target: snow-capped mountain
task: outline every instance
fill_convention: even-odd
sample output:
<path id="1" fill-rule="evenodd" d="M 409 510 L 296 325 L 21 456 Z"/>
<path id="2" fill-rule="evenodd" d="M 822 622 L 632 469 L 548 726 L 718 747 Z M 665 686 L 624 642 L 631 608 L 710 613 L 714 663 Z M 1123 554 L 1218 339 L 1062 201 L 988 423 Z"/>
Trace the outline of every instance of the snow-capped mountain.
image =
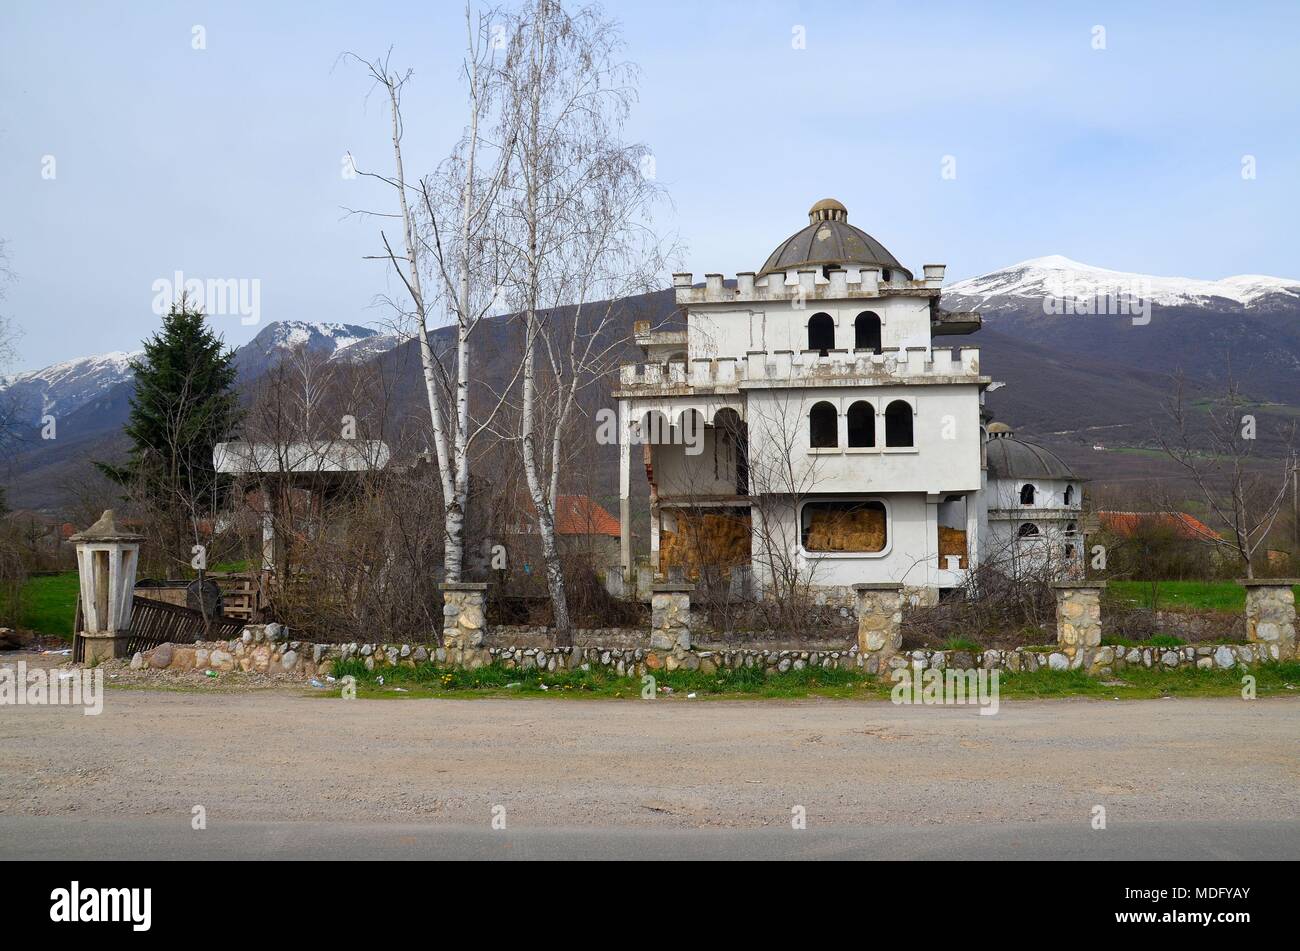
<path id="1" fill-rule="evenodd" d="M 23 417 L 35 421 L 47 412 L 62 418 L 107 394 L 119 385 L 131 380 L 130 361 L 141 355 L 142 351 L 110 353 L 73 359 L 40 369 L 0 378 L 0 391 L 18 402 Z M 236 349 L 235 361 L 241 375 L 245 379 L 256 377 L 287 352 L 301 347 L 312 353 L 324 354 L 328 360 L 365 362 L 397 346 L 401 339 L 395 335 L 385 335 L 367 327 L 329 322 L 280 321 L 266 326 L 252 341 Z"/>
<path id="2" fill-rule="evenodd" d="M 236 350 L 236 363 L 243 377 L 256 376 L 268 369 L 287 352 L 300 349 L 313 354 L 323 355 L 332 360 L 363 362 L 396 346 L 400 341 L 397 336 L 382 335 L 378 331 L 360 326 L 340 323 L 287 320 L 269 324 L 251 341 Z"/>
<path id="3" fill-rule="evenodd" d="M 130 361 L 140 355 L 141 351 L 129 352 L 117 351 L 105 354 L 72 359 L 37 370 L 0 378 L 0 390 L 17 401 L 24 414 L 36 420 L 48 412 L 65 416 L 80 407 L 106 394 L 117 385 L 131 377 Z"/>
<path id="4" fill-rule="evenodd" d="M 1215 280 L 1147 275 L 1095 267 L 1056 254 L 1026 261 L 944 287 L 944 303 L 948 310 L 958 306 L 992 313 L 1024 309 L 1027 302 L 1039 302 L 1046 298 L 1100 299 L 1112 295 L 1128 295 L 1160 306 L 1207 307 L 1217 310 L 1262 311 L 1300 307 L 1300 280 L 1258 275 L 1241 275 Z"/>

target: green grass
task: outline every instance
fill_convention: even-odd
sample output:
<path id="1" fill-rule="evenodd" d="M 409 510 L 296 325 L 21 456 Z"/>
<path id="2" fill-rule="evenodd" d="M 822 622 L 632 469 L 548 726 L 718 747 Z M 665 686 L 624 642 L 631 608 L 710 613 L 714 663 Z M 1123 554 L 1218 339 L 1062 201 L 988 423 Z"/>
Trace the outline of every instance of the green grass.
<path id="1" fill-rule="evenodd" d="M 971 640 L 958 637 L 953 637 L 944 642 L 939 649 L 946 651 L 963 651 L 977 653 L 984 649 L 981 645 Z"/>
<path id="2" fill-rule="evenodd" d="M 1156 597 L 1160 609 L 1202 611 L 1228 613 L 1243 613 L 1245 606 L 1245 589 L 1233 581 L 1164 581 L 1159 583 Z M 1107 594 L 1119 600 L 1128 601 L 1139 607 L 1151 609 L 1151 586 L 1150 582 L 1127 580 L 1111 580 L 1108 585 Z M 1300 596 L 1300 585 L 1296 593 Z"/>
<path id="3" fill-rule="evenodd" d="M 531 670 L 509 670 L 496 664 L 471 671 L 427 665 L 366 670 L 363 663 L 355 659 L 335 664 L 335 677 L 356 676 L 359 698 L 403 698 L 529 696 L 641 699 L 642 684 L 639 678 L 623 677 L 602 669 L 548 673 Z M 1149 699 L 1170 696 L 1241 696 L 1242 670 L 1160 669 L 1128 668 L 1107 682 L 1080 671 L 999 672 L 999 699 L 1027 699 L 1077 696 L 1104 699 Z M 879 678 L 852 670 L 805 669 L 766 676 L 752 668 L 706 673 L 681 670 L 655 673 L 656 687 L 672 689 L 670 694 L 660 689 L 659 698 L 681 699 L 694 692 L 697 699 L 795 699 L 812 697 L 888 700 L 895 684 L 889 677 Z M 1278 694 L 1293 695 L 1300 682 L 1300 662 L 1263 665 L 1252 670 L 1259 696 Z M 321 696 L 338 696 L 337 686 Z"/>
<path id="4" fill-rule="evenodd" d="M 17 626 L 45 635 L 72 638 L 79 584 L 77 571 L 71 571 L 53 575 L 29 577 L 20 597 L 21 614 Z"/>

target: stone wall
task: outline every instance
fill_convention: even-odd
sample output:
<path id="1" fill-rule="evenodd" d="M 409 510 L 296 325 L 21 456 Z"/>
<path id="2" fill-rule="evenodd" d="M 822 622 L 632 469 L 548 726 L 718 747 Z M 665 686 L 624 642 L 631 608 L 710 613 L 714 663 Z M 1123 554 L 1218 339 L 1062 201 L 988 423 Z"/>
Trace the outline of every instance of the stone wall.
<path id="1" fill-rule="evenodd" d="M 721 669 L 757 668 L 774 673 L 807 668 L 855 669 L 887 676 L 892 670 L 901 668 L 1033 670 L 1070 668 L 1070 657 L 1058 650 L 986 650 L 982 652 L 927 650 L 905 651 L 886 658 L 852 649 L 835 651 L 726 649 L 714 651 L 670 651 L 631 647 L 580 646 L 561 648 L 526 647 L 519 645 L 462 650 L 406 644 L 316 644 L 288 639 L 288 632 L 275 624 L 247 626 L 239 639 L 186 645 L 166 645 L 135 655 L 130 666 L 185 670 L 242 671 L 303 680 L 328 675 L 335 660 L 357 658 L 369 669 L 427 664 L 475 667 L 498 661 L 512 669 L 537 668 L 552 672 L 594 665 L 632 676 L 681 669 L 711 672 Z M 1190 667 L 1226 669 L 1271 660 L 1267 646 L 1258 644 L 1184 646 L 1177 648 L 1099 648 L 1090 668 L 1091 673 L 1107 675 L 1132 667 L 1172 669 Z"/>

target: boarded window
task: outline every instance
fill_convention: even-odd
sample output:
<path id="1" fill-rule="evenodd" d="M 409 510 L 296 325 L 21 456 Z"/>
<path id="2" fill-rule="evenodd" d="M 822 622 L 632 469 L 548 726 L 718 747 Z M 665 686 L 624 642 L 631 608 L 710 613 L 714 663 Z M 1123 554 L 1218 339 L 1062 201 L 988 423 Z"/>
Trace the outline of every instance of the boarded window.
<path id="1" fill-rule="evenodd" d="M 875 438 L 875 411 L 871 404 L 865 401 L 857 401 L 850 406 L 847 415 L 847 436 L 848 446 L 852 448 L 874 447 L 876 443 Z"/>
<path id="2" fill-rule="evenodd" d="M 880 318 L 873 312 L 867 311 L 858 315 L 855 321 L 855 348 L 859 350 L 869 350 L 876 354 L 882 353 L 881 323 Z"/>
<path id="3" fill-rule="evenodd" d="M 873 501 L 819 501 L 806 503 L 801 510 L 801 537 L 803 548 L 810 552 L 835 552 L 868 553 L 883 551 L 887 544 L 887 519 L 884 503 Z"/>
<path id="4" fill-rule="evenodd" d="M 834 405 L 823 401 L 814 405 L 809 413 L 810 442 L 810 448 L 836 448 L 838 444 L 838 414 Z"/>
<path id="5" fill-rule="evenodd" d="M 830 350 L 835 348 L 835 330 L 834 323 L 829 314 L 819 313 L 812 316 L 808 324 L 808 349 L 816 351 L 824 355 Z"/>
<path id="6" fill-rule="evenodd" d="M 908 447 L 913 446 L 913 415 L 911 406 L 907 402 L 900 400 L 895 400 L 888 405 L 885 413 L 886 447 Z"/>

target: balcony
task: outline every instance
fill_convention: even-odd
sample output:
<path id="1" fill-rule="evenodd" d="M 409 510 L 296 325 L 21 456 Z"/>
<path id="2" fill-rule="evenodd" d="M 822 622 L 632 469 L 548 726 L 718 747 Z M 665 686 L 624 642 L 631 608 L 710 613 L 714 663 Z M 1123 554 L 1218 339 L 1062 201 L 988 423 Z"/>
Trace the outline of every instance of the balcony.
<path id="1" fill-rule="evenodd" d="M 735 357 L 698 358 L 685 362 L 622 365 L 616 396 L 674 395 L 699 391 L 732 392 L 751 388 L 816 387 L 989 382 L 980 375 L 978 348 L 931 348 L 918 347 L 875 354 L 869 351 L 832 350 L 823 355 L 816 351 L 749 351 L 743 359 Z"/>

